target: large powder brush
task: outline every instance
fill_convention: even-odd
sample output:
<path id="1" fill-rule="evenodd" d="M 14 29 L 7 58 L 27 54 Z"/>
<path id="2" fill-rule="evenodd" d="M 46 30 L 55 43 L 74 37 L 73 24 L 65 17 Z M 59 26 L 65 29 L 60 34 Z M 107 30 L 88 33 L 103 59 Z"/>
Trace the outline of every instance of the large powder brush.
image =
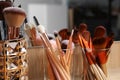
<path id="1" fill-rule="evenodd" d="M 3 10 L 4 16 L 6 22 L 9 27 L 20 27 L 22 24 L 26 16 L 25 12 L 22 8 L 14 7 L 8 7 Z"/>
<path id="2" fill-rule="evenodd" d="M 18 38 L 19 34 L 19 28 L 23 23 L 26 17 L 25 11 L 21 8 L 15 7 L 8 7 L 4 9 L 3 12 L 5 20 L 8 26 L 8 39 L 11 39 Z"/>

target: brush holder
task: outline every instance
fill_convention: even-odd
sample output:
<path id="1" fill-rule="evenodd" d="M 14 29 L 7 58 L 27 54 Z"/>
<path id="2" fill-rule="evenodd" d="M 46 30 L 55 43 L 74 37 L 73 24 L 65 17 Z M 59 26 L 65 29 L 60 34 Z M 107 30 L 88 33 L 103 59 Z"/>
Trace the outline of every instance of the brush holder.
<path id="1" fill-rule="evenodd" d="M 40 37 L 34 39 L 32 38 L 30 38 L 29 41 L 29 43 L 30 41 L 29 46 L 33 47 L 37 47 L 38 45 L 38 47 L 43 45 L 43 43 Z"/>
<path id="2" fill-rule="evenodd" d="M 96 49 L 95 48 L 94 53 L 96 56 L 96 61 L 97 63 L 100 67 L 106 76 L 108 75 L 107 69 L 107 65 L 106 65 L 109 57 L 110 49 L 111 48 L 107 48 L 103 49 Z"/>
<path id="3" fill-rule="evenodd" d="M 84 76 L 83 71 L 83 57 L 81 47 L 79 45 L 75 45 L 75 50 L 74 48 L 73 56 L 71 64 L 72 64 L 72 69 L 71 67 L 72 71 L 71 69 L 71 75 L 72 79 L 70 80 L 83 80 L 82 77 Z"/>
<path id="4" fill-rule="evenodd" d="M 22 38 L 20 39 L 8 40 L 4 41 L 0 41 L 0 80 L 28 80 L 27 73 L 28 75 L 28 70 L 27 55 L 26 46 L 26 42 L 24 38 Z"/>
<path id="5" fill-rule="evenodd" d="M 47 54 L 47 48 L 46 48 L 42 46 L 35 46 L 33 47 L 29 47 L 27 50 L 29 55 L 28 59 L 29 71 L 29 75 L 28 73 L 29 80 L 53 80 L 53 75 L 54 71 L 51 75 L 50 71 L 51 72 L 50 66 L 51 66 L 49 62 L 48 55 L 47 57 L 48 52 Z M 57 48 L 55 51 L 54 49 L 54 53 L 57 59 L 59 60 L 60 58 L 59 53 Z M 70 71 L 70 75 L 71 73 L 70 77 L 71 77 L 73 69 L 72 71 L 72 69 L 74 65 L 72 65 L 72 60 L 74 59 L 71 59 L 71 63 L 70 66 L 71 64 Z M 77 65 L 76 63 L 75 67 Z"/>
<path id="6" fill-rule="evenodd" d="M 29 80 L 44 80 L 45 76 L 44 78 L 45 74 L 45 67 L 44 69 L 46 60 L 45 57 L 45 51 L 43 46 L 35 46 L 37 47 L 33 46 L 35 47 L 29 47 L 27 50 L 29 55 L 28 59 L 28 63 L 29 67 L 28 65 L 29 69 L 29 75 L 28 73 Z"/>
<path id="7" fill-rule="evenodd" d="M 110 48 L 106 48 L 104 49 L 96 49 L 92 52 L 95 54 L 97 62 L 99 63 L 97 64 L 101 64 L 102 63 L 103 64 L 107 62 L 110 51 Z"/>

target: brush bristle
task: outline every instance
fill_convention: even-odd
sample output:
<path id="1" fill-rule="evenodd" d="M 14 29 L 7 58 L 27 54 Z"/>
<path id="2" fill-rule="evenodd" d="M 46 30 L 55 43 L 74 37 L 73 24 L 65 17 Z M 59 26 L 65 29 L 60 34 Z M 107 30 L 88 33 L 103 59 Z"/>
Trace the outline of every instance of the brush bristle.
<path id="1" fill-rule="evenodd" d="M 97 26 L 95 29 L 94 33 L 94 37 L 101 37 L 105 36 L 106 32 L 106 30 L 104 26 Z"/>
<path id="2" fill-rule="evenodd" d="M 67 31 L 68 33 L 68 29 L 66 28 L 62 29 L 58 32 L 58 33 L 62 40 L 68 39 L 68 38 L 67 35 L 68 37 Z"/>
<path id="3" fill-rule="evenodd" d="M 101 38 L 96 38 L 93 40 L 93 44 L 96 50 L 97 49 L 102 49 L 106 47 L 106 38 L 104 37 L 99 37 Z"/>
<path id="4" fill-rule="evenodd" d="M 31 23 L 26 23 L 25 28 L 25 30 L 30 29 L 31 29 L 35 26 Z"/>
<path id="5" fill-rule="evenodd" d="M 45 27 L 41 25 L 38 26 L 38 31 L 41 33 L 45 33 Z"/>
<path id="6" fill-rule="evenodd" d="M 54 36 L 57 37 L 58 36 L 58 32 L 56 31 L 54 31 Z"/>
<path id="7" fill-rule="evenodd" d="M 16 14 L 20 14 L 26 16 L 26 14 L 24 10 L 24 9 L 16 7 L 8 7 L 4 9 L 3 12 L 4 13 L 10 13 L 13 14 L 11 13 Z"/>
<path id="8" fill-rule="evenodd" d="M 79 32 L 81 33 L 87 30 L 87 25 L 85 23 L 81 23 L 78 28 Z"/>
<path id="9" fill-rule="evenodd" d="M 72 29 L 71 35 L 72 37 L 74 33 L 74 29 Z"/>
<path id="10" fill-rule="evenodd" d="M 63 40 L 61 43 L 62 50 L 63 49 L 67 49 L 67 45 L 69 44 L 69 40 Z M 76 48 L 75 47 L 74 43 L 72 41 L 72 49 Z"/>

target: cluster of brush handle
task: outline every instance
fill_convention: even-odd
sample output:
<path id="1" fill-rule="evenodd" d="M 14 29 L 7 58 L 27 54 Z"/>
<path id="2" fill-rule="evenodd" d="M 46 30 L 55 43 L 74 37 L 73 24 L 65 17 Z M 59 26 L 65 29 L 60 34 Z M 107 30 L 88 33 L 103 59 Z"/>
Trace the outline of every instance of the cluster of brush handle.
<path id="1" fill-rule="evenodd" d="M 88 24 L 82 23 L 77 27 L 74 27 L 74 31 L 75 29 L 73 36 L 73 42 L 76 44 L 81 46 L 82 51 L 84 60 L 83 63 L 85 64 L 84 67 L 85 74 L 84 79 L 89 80 L 96 80 L 94 79 L 101 80 L 107 80 L 108 73 L 107 72 L 107 68 L 106 64 L 109 56 L 111 45 L 112 47 L 114 36 L 114 35 L 111 31 L 111 34 L 107 34 L 107 31 L 105 27 L 100 25 L 95 28 L 93 36 L 91 37 L 90 31 L 86 28 L 90 27 L 86 25 Z M 69 38 L 68 31 L 69 33 L 68 29 L 63 29 L 59 31 L 59 35 L 61 36 L 63 40 Z M 92 73 L 92 77 L 90 77 L 91 75 Z M 87 70 L 87 74 L 86 72 Z"/>
<path id="2" fill-rule="evenodd" d="M 4 40 L 17 39 L 21 37 L 22 36 L 24 35 L 20 33 L 23 31 L 19 31 L 22 29 L 22 25 L 26 16 L 25 11 L 21 8 L 20 7 L 22 6 L 15 7 L 13 4 L 14 0 L 13 1 L 7 0 L 5 1 L 0 1 L 0 8 L 1 6 L 0 13 L 1 13 L 0 16 L 1 23 L 0 24 L 1 24 L 0 27 L 0 40 Z"/>

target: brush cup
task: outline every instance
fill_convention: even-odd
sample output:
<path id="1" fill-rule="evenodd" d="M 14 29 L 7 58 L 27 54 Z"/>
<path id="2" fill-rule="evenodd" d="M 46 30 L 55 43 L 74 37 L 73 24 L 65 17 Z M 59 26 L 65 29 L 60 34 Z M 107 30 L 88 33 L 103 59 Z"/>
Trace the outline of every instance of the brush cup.
<path id="1" fill-rule="evenodd" d="M 76 45 L 73 53 L 72 63 L 71 61 L 72 67 L 71 65 L 72 69 L 71 67 L 72 71 L 71 69 L 71 75 L 72 79 L 70 80 L 83 80 L 82 77 L 84 76 L 83 71 L 83 57 L 81 49 L 82 48 L 78 45 Z"/>
<path id="2" fill-rule="evenodd" d="M 29 80 L 51 80 L 56 79 L 54 74 L 52 73 L 54 73 L 53 68 L 53 66 L 51 70 L 51 66 L 50 59 L 48 57 L 48 51 L 46 50 L 49 50 L 41 46 L 36 46 L 38 47 L 29 47 L 27 50 L 29 55 L 28 59 L 29 71 L 29 75 L 28 73 Z M 53 51 L 55 52 L 53 53 L 54 55 L 57 59 L 58 61 L 60 58 L 59 52 L 57 49 Z M 72 64 L 73 56 L 71 59 L 70 67 L 71 66 L 69 70 L 70 72 L 70 76 L 71 78 L 72 72 L 71 74 L 72 70 L 72 69 L 74 65 Z M 76 63 L 75 67 L 77 65 Z M 65 49 L 64 51 L 66 51 Z"/>
<path id="3" fill-rule="evenodd" d="M 94 50 L 94 54 L 96 55 L 96 61 L 97 63 L 103 71 L 106 76 L 107 76 L 107 64 L 106 66 L 107 63 L 110 51 L 109 47 L 108 49 L 98 49 Z"/>
<path id="4" fill-rule="evenodd" d="M 27 58 L 26 43 L 25 39 L 23 38 L 19 39 L 11 40 L 1 41 L 0 44 L 0 80 L 28 80 L 28 75 L 27 77 L 28 71 L 28 67 Z"/>
<path id="5" fill-rule="evenodd" d="M 33 47 L 42 46 L 43 44 L 43 43 L 40 37 L 36 37 L 38 38 L 33 39 L 35 38 L 30 38 L 28 42 L 29 42 L 29 46 Z"/>
<path id="6" fill-rule="evenodd" d="M 37 46 L 35 47 L 29 47 L 27 50 L 29 55 L 28 59 L 29 71 L 29 75 L 28 73 L 29 80 L 46 80 L 44 79 L 45 77 L 44 78 L 45 74 L 45 67 L 44 69 L 46 60 L 45 57 L 45 51 L 43 47 L 44 46 Z"/>

